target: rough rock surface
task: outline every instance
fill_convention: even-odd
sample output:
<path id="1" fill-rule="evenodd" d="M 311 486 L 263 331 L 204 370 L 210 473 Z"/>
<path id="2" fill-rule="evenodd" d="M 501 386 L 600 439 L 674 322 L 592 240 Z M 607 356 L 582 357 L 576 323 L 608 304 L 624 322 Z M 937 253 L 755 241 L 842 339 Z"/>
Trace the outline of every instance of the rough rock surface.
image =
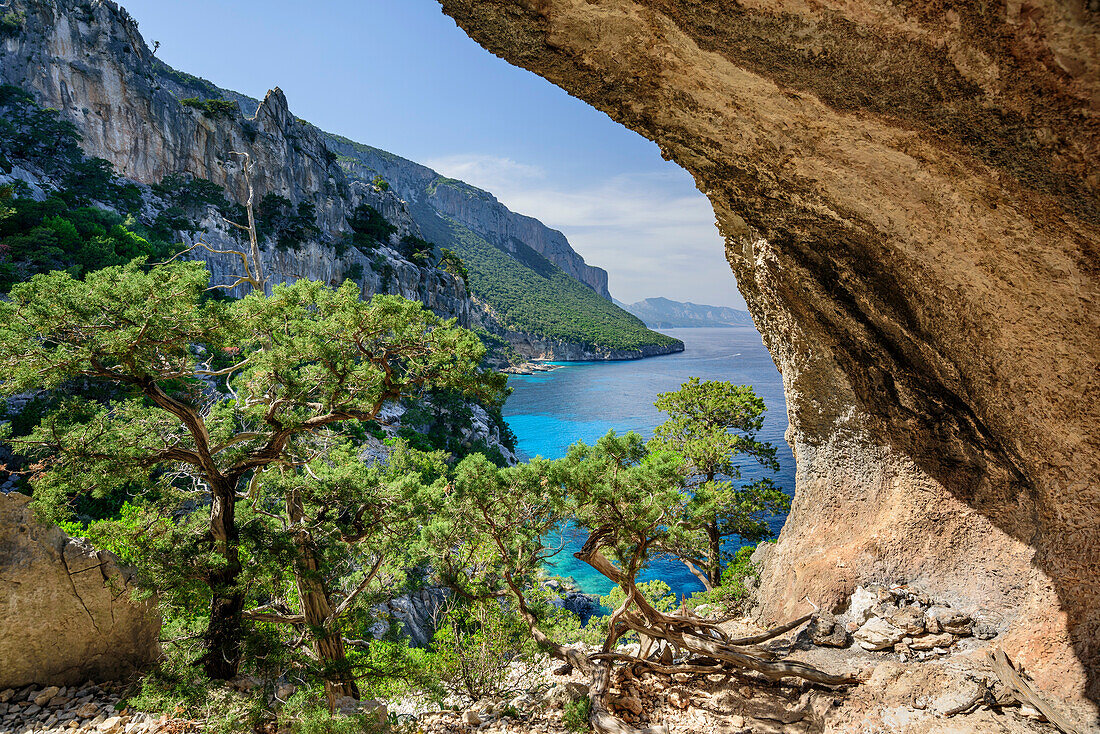
<path id="1" fill-rule="evenodd" d="M 1100 285 L 1100 10 L 1095 2 L 1036 0 L 978 3 L 957 1 L 797 0 L 441 0 L 444 10 L 487 49 L 541 75 L 658 143 L 665 155 L 688 169 L 712 202 L 740 288 L 784 378 L 798 474 L 794 508 L 763 576 L 764 614 L 784 620 L 804 611 L 804 596 L 834 610 L 861 581 L 909 577 L 966 613 L 984 608 L 1002 614 L 1011 629 L 1003 644 L 1049 691 L 1100 698 L 1100 423 Z"/>
<path id="2" fill-rule="evenodd" d="M 213 116 L 183 104 L 158 81 L 151 54 L 130 14 L 110 0 L 15 0 L 10 8 L 25 15 L 24 30 L 4 40 L 0 78 L 34 93 L 41 105 L 56 108 L 80 129 L 87 154 L 111 160 L 120 174 L 140 182 L 157 183 L 167 174 L 187 172 L 224 186 L 236 201 L 247 199 L 247 183 L 238 160 L 228 154 L 232 151 L 251 151 L 255 162 L 254 181 L 258 198 L 271 191 L 287 197 L 295 204 L 308 200 L 315 204 L 321 228 L 334 231 L 345 221 L 348 184 L 318 133 L 291 114 L 285 96 L 278 88 L 268 94 L 250 121 L 240 113 Z"/>
<path id="3" fill-rule="evenodd" d="M 11 10 L 24 14 L 23 29 L 0 42 L 0 80 L 31 91 L 42 106 L 56 108 L 80 129 L 86 154 L 110 160 L 120 174 L 143 184 L 156 184 L 169 174 L 185 173 L 221 184 L 234 201 L 247 200 L 248 181 L 235 151 L 247 151 L 252 157 L 252 180 L 257 201 L 270 192 L 286 198 L 294 205 L 305 202 L 313 204 L 320 236 L 294 250 L 279 251 L 271 245 L 264 250 L 266 271 L 273 283 L 308 278 L 338 286 L 356 265 L 363 274 L 357 277 L 365 296 L 388 292 L 423 302 L 439 314 L 469 325 L 471 306 L 463 280 L 437 268 L 419 267 L 398 255 L 395 245 L 406 235 L 421 236 L 404 202 L 393 193 L 348 180 L 319 130 L 294 116 L 283 93 L 276 87 L 260 103 L 240 96 L 237 110 L 230 114 L 211 114 L 181 103 L 177 95 L 202 99 L 219 90 L 181 84 L 156 63 L 129 13 L 109 0 L 15 0 Z M 353 247 L 337 256 L 332 244 L 348 231 L 347 216 L 360 204 L 369 204 L 397 227 L 388 247 L 366 256 Z M 202 223 L 204 240 L 217 250 L 240 247 L 213 208 Z M 217 285 L 235 282 L 240 263 L 234 256 L 202 253 Z M 180 233 L 190 245 L 197 233 Z M 230 293 L 244 295 L 240 286 Z"/>
<path id="4" fill-rule="evenodd" d="M 94 549 L 83 540 L 71 538 L 58 528 L 35 521 L 30 506 L 30 497 L 16 493 L 0 495 L 0 630 L 0 689 L 31 684 L 74 685 L 90 679 L 113 679 L 149 664 L 159 656 L 160 623 L 147 605 L 131 601 L 131 573 L 120 565 L 112 554 Z"/>

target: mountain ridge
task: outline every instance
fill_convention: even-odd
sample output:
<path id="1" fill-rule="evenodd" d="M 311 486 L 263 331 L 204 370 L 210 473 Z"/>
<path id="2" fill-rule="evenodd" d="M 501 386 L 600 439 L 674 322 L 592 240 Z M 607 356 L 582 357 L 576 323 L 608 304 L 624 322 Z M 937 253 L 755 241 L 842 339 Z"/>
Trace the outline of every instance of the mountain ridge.
<path id="1" fill-rule="evenodd" d="M 706 305 L 676 301 L 662 297 L 651 297 L 629 304 L 616 301 L 617 305 L 639 318 L 651 329 L 674 328 L 754 326 L 752 318 L 748 312 L 727 307 Z"/>
<path id="2" fill-rule="evenodd" d="M 81 131 L 86 154 L 109 161 L 120 175 L 145 188 L 159 185 L 169 176 L 184 174 L 221 186 L 230 202 L 244 202 L 252 184 L 258 202 L 273 197 L 291 212 L 310 211 L 312 235 L 286 249 L 272 239 L 264 249 L 265 266 L 275 283 L 305 277 L 335 285 L 350 277 L 360 284 L 364 298 L 385 291 L 421 301 L 441 314 L 515 342 L 520 356 L 566 359 L 573 352 L 585 359 L 630 359 L 683 349 L 679 341 L 649 331 L 639 320 L 610 303 L 605 271 L 586 265 L 561 233 L 504 207 L 490 193 L 442 176 L 412 161 L 329 134 L 293 114 L 284 94 L 276 87 L 261 101 L 220 87 L 156 59 L 127 11 L 115 3 L 84 0 L 11 0 L 22 27 L 0 39 L 0 81 L 29 91 L 44 108 L 54 108 Z M 561 292 L 571 318 L 548 324 L 517 317 L 508 322 L 508 312 L 472 298 L 458 267 L 442 268 L 442 253 L 421 237 L 420 222 L 434 223 L 436 206 L 441 215 L 474 227 L 490 246 L 522 263 L 525 247 L 541 255 L 548 274 L 537 282 L 544 293 L 563 277 L 581 285 Z M 353 223 L 363 206 L 375 211 L 397 228 L 376 237 L 364 248 L 351 246 Z M 215 251 L 231 249 L 236 236 L 213 209 L 194 219 Z M 422 196 L 394 169 L 389 174 L 399 186 L 375 185 L 368 162 L 417 171 L 427 180 Z M 233 282 L 236 265 L 229 256 L 202 253 L 216 282 Z M 369 162 L 341 154 L 341 144 L 370 152 Z M 251 175 L 230 151 L 252 151 Z M 179 232 L 180 239 L 192 246 L 199 232 Z M 431 213 L 420 202 L 426 196 L 434 196 Z M 497 323 L 493 314 L 503 314 L 506 323 Z M 395 194 L 408 193 L 408 203 Z"/>

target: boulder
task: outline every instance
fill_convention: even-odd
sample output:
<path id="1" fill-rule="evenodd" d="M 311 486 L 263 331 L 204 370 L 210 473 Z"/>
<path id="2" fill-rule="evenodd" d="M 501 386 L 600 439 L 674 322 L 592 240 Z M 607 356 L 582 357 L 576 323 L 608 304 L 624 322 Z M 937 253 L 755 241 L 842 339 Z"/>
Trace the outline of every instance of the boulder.
<path id="1" fill-rule="evenodd" d="M 889 616 L 889 621 L 895 626 L 903 630 L 910 635 L 917 635 L 922 634 L 925 630 L 925 616 L 922 610 L 915 607 L 907 606 L 899 609 Z"/>
<path id="2" fill-rule="evenodd" d="M 158 659 L 160 622 L 150 604 L 132 601 L 133 573 L 112 554 L 94 548 L 84 540 L 71 538 L 57 527 L 36 521 L 27 496 L 14 493 L 0 496 L 0 628 L 4 631 L 0 638 L 0 688 L 24 686 L 31 683 L 65 685 L 79 684 L 89 679 L 103 680 L 120 678 Z M 44 703 L 58 693 L 56 687 Z"/>
<path id="3" fill-rule="evenodd" d="M 905 637 L 905 632 L 882 617 L 876 617 L 869 620 L 856 631 L 853 636 L 863 649 L 874 651 L 891 648 Z"/>

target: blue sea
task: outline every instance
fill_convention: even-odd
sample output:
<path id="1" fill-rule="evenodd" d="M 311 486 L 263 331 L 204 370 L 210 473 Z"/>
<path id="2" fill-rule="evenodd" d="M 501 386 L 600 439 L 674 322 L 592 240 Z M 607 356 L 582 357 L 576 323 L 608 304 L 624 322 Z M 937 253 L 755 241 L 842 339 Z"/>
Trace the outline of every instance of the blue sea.
<path id="1" fill-rule="evenodd" d="M 747 459 L 742 464 L 742 475 L 747 479 L 769 476 L 789 494 L 793 494 L 795 470 L 793 455 L 784 439 L 787 417 L 781 377 L 755 328 L 747 327 L 663 330 L 684 342 L 686 349 L 682 353 L 632 361 L 567 363 L 552 372 L 510 377 L 509 384 L 514 390 L 504 409 L 504 416 L 516 435 L 521 460 L 537 456 L 560 459 L 577 440 L 591 444 L 612 429 L 622 433 L 633 430 L 648 438 L 666 416 L 652 407 L 657 393 L 675 390 L 690 377 L 752 385 L 769 409 L 759 438 L 776 445 L 781 468 L 776 474 Z M 565 550 L 553 560 L 551 572 L 561 576 L 573 577 L 585 593 L 607 594 L 613 584 L 571 555 L 587 537 L 581 532 L 570 531 Z M 690 594 L 703 588 L 680 561 L 660 558 L 638 577 L 644 581 L 660 577 L 678 594 Z M 771 519 L 772 530 L 779 533 L 784 517 Z"/>

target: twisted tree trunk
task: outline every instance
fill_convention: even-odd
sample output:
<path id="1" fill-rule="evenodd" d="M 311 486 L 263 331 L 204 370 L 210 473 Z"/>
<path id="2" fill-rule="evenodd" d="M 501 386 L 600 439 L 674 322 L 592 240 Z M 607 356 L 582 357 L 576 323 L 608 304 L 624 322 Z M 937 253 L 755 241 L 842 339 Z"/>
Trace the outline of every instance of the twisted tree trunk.
<path id="1" fill-rule="evenodd" d="M 203 639 L 205 652 L 201 660 L 205 673 L 212 679 L 229 680 L 236 676 L 241 657 L 242 637 L 242 614 L 244 607 L 244 594 L 237 584 L 242 567 L 239 552 L 239 532 L 235 519 L 235 483 L 220 476 L 208 480 L 212 496 L 210 532 L 226 563 L 208 575 L 207 581 L 211 590 L 210 619 Z"/>
<path id="2" fill-rule="evenodd" d="M 307 626 L 314 634 L 314 649 L 324 671 L 326 696 L 330 703 L 343 697 L 359 698 L 359 690 L 348 665 L 345 646 L 338 618 L 334 618 L 334 613 L 329 594 L 321 575 L 320 563 L 314 551 L 313 538 L 304 523 L 304 509 L 298 491 L 290 491 L 286 497 L 286 512 L 292 528 L 296 528 L 293 538 L 299 558 L 294 569 L 301 610 Z"/>

